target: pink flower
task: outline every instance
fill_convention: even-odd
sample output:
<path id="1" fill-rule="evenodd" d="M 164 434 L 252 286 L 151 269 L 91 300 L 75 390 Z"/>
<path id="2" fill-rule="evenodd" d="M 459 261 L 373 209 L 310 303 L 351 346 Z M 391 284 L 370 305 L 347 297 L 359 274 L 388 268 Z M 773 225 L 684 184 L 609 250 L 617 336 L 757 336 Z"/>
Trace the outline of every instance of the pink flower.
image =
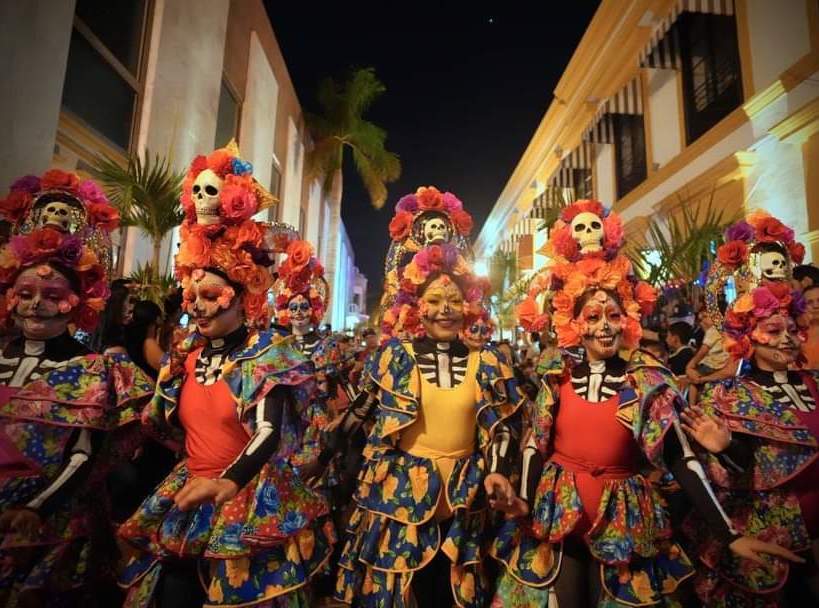
<path id="1" fill-rule="evenodd" d="M 429 272 L 430 269 L 429 248 L 427 248 L 417 253 L 414 257 L 413 261 L 418 268 L 425 273 Z"/>
<path id="2" fill-rule="evenodd" d="M 248 190 L 237 185 L 227 183 L 220 194 L 220 198 L 223 216 L 231 220 L 244 220 L 249 218 L 256 212 L 257 206 L 257 200 L 254 194 Z"/>
<path id="3" fill-rule="evenodd" d="M 97 183 L 91 180 L 85 180 L 80 183 L 78 190 L 80 197 L 87 201 L 108 204 L 110 204 L 103 190 L 99 187 Z"/>
<path id="4" fill-rule="evenodd" d="M 779 299 L 775 296 L 766 288 L 755 288 L 752 293 L 753 303 L 753 315 L 758 318 L 764 318 L 769 316 L 779 309 Z"/>
<path id="5" fill-rule="evenodd" d="M 444 192 L 443 197 L 444 207 L 448 212 L 459 211 L 463 209 L 462 201 L 453 194 L 449 192 Z"/>
<path id="6" fill-rule="evenodd" d="M 611 214 L 603 220 L 603 223 L 605 239 L 605 247 L 608 249 L 619 249 L 623 242 L 624 236 L 624 232 L 621 219 L 618 214 Z"/>
<path id="7" fill-rule="evenodd" d="M 403 211 L 413 213 L 418 210 L 418 202 L 416 196 L 413 194 L 408 194 L 401 198 L 396 205 L 396 211 Z"/>

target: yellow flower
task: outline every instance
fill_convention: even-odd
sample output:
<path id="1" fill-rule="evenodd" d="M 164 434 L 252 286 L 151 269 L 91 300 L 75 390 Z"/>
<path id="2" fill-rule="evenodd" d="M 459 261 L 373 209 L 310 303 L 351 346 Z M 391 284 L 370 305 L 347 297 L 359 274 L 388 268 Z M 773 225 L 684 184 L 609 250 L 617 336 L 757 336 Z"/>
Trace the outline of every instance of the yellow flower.
<path id="1" fill-rule="evenodd" d="M 400 555 L 395 558 L 394 564 L 394 568 L 397 570 L 402 571 L 407 569 L 407 565 L 405 556 Z"/>
<path id="2" fill-rule="evenodd" d="M 239 587 L 249 579 L 249 559 L 245 557 L 235 559 L 230 559 L 226 560 L 226 572 L 229 583 L 233 587 Z"/>
<path id="3" fill-rule="evenodd" d="M 384 421 L 382 429 L 383 435 L 389 435 L 393 433 L 401 427 L 401 421 L 397 418 L 393 416 L 387 416 Z"/>
<path id="4" fill-rule="evenodd" d="M 383 553 L 388 551 L 390 546 L 391 536 L 390 530 L 388 528 L 380 541 L 379 547 L 379 551 Z"/>
<path id="5" fill-rule="evenodd" d="M 664 579 L 663 578 L 662 589 L 664 594 L 670 594 L 676 590 L 677 584 L 673 578 L 669 577 Z"/>
<path id="6" fill-rule="evenodd" d="M 289 541 L 287 548 L 287 553 L 286 551 L 287 560 L 291 562 L 298 563 L 301 561 L 300 558 L 299 548 L 298 544 L 294 541 Z"/>
<path id="7" fill-rule="evenodd" d="M 472 602 L 475 596 L 475 582 L 474 575 L 468 572 L 464 576 L 460 586 L 460 594 L 465 602 Z"/>
<path id="8" fill-rule="evenodd" d="M 408 511 L 406 507 L 400 507 L 395 510 L 395 517 L 400 520 L 405 521 L 407 520 L 408 516 Z"/>
<path id="9" fill-rule="evenodd" d="M 737 298 L 733 305 L 733 309 L 735 312 L 740 314 L 749 312 L 754 308 L 753 297 L 749 294 L 745 294 L 738 298 Z"/>
<path id="10" fill-rule="evenodd" d="M 531 570 L 537 575 L 541 577 L 545 576 L 549 571 L 553 563 L 553 556 L 551 546 L 547 543 L 541 543 L 537 548 L 531 564 Z"/>
<path id="11" fill-rule="evenodd" d="M 309 530 L 304 530 L 297 536 L 297 540 L 300 552 L 303 559 L 308 560 L 312 557 L 314 551 L 315 541 L 315 535 L 313 531 L 308 529 Z"/>
<path id="12" fill-rule="evenodd" d="M 208 593 L 208 597 L 210 602 L 217 603 L 221 603 L 224 601 L 224 597 L 221 585 L 220 579 L 214 578 L 211 585 Z"/>
<path id="13" fill-rule="evenodd" d="M 266 596 L 277 596 L 282 594 L 285 588 L 281 585 L 268 585 L 265 587 L 264 594 Z"/>
<path id="14" fill-rule="evenodd" d="M 416 546 L 418 542 L 418 538 L 417 527 L 413 525 L 411 525 L 406 528 L 406 542 L 414 546 Z"/>
<path id="15" fill-rule="evenodd" d="M 381 460 L 377 465 L 373 474 L 373 483 L 380 483 L 386 476 L 388 472 L 389 466 L 389 462 L 385 460 Z"/>
<path id="16" fill-rule="evenodd" d="M 369 483 L 363 483 L 359 485 L 359 494 L 361 498 L 366 498 L 369 496 L 370 492 L 370 487 L 371 487 Z"/>
<path id="17" fill-rule="evenodd" d="M 634 590 L 636 597 L 642 601 L 647 601 L 652 598 L 653 592 L 649 578 L 646 572 L 641 571 L 633 574 L 632 581 L 632 587 Z"/>
<path id="18" fill-rule="evenodd" d="M 416 502 L 421 500 L 427 493 L 429 476 L 428 470 L 422 466 L 412 466 L 408 472 L 411 485 L 412 495 Z"/>
<path id="19" fill-rule="evenodd" d="M 414 263 L 409 263 L 405 268 L 403 274 L 404 278 L 408 280 L 414 284 L 419 285 L 425 282 L 426 276 L 422 270 Z"/>
<path id="20" fill-rule="evenodd" d="M 390 362 L 392 353 L 387 348 L 382 354 L 379 361 L 379 374 L 381 375 L 385 374 L 389 367 Z"/>
<path id="21" fill-rule="evenodd" d="M 393 499 L 397 488 L 399 483 L 397 477 L 390 475 L 385 479 L 383 486 L 382 494 L 383 500 L 388 501 Z"/>
<path id="22" fill-rule="evenodd" d="M 373 584 L 372 575 L 372 571 L 369 567 L 366 570 L 364 579 L 362 585 L 362 594 L 369 594 L 372 592 Z"/>

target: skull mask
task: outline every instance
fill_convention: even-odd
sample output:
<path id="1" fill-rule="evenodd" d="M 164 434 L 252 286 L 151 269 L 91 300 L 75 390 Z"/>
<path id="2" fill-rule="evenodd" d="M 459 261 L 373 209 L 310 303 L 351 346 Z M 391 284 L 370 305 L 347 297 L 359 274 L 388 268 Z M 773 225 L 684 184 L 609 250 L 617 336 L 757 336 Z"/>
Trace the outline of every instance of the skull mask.
<path id="1" fill-rule="evenodd" d="M 49 227 L 66 233 L 70 231 L 73 206 L 69 203 L 61 201 L 51 201 L 42 208 L 38 220 L 38 228 Z"/>
<path id="2" fill-rule="evenodd" d="M 197 219 L 197 223 L 203 225 L 210 225 L 219 223 L 220 219 L 219 212 L 221 203 L 219 197 L 223 184 L 223 180 L 210 169 L 205 169 L 197 176 L 192 189 L 192 198 L 195 205 Z"/>
<path id="3" fill-rule="evenodd" d="M 786 275 L 787 261 L 784 255 L 777 251 L 767 251 L 760 254 L 759 262 L 759 266 L 761 270 L 762 278 L 770 280 L 786 280 Z"/>
<path id="4" fill-rule="evenodd" d="M 434 217 L 425 222 L 423 230 L 424 242 L 424 246 L 435 244 L 447 243 L 450 239 L 450 230 L 445 219 L 441 217 Z"/>
<path id="5" fill-rule="evenodd" d="M 603 226 L 602 219 L 596 214 L 589 212 L 581 212 L 571 221 L 571 231 L 572 237 L 578 244 L 581 254 L 593 253 L 601 251 L 603 238 Z"/>

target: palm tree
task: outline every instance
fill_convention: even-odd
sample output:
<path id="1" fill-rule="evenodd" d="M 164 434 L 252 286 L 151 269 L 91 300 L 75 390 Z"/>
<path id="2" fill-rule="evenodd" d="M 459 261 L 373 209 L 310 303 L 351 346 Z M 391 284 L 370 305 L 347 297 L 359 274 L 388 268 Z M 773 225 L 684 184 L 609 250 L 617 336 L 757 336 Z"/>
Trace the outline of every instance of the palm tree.
<path id="1" fill-rule="evenodd" d="M 386 184 L 396 180 L 401 174 L 401 165 L 398 156 L 385 148 L 387 134 L 383 129 L 365 119 L 364 115 L 374 101 L 386 91 L 386 87 L 378 79 L 373 68 L 352 69 L 344 83 L 326 77 L 319 85 L 317 99 L 321 114 L 305 113 L 305 119 L 314 141 L 314 147 L 307 153 L 306 164 L 309 179 L 322 179 L 324 192 L 330 195 L 330 240 L 326 262 L 329 286 L 334 286 L 335 265 L 338 248 L 338 239 L 341 217 L 341 206 L 343 190 L 343 166 L 346 152 L 350 153 L 357 172 L 368 192 L 372 204 L 377 210 L 383 206 L 387 197 Z"/>
<path id="2" fill-rule="evenodd" d="M 135 155 L 129 155 L 127 165 L 123 166 L 109 157 L 98 156 L 95 160 L 95 164 L 91 171 L 92 175 L 100 181 L 112 204 L 119 210 L 122 227 L 135 226 L 152 241 L 153 253 L 150 265 L 156 279 L 159 279 L 161 247 L 163 239 L 174 228 L 180 225 L 184 217 L 180 199 L 182 183 L 185 173 L 173 171 L 170 161 L 157 155 L 152 158 L 146 149 L 144 161 Z"/>

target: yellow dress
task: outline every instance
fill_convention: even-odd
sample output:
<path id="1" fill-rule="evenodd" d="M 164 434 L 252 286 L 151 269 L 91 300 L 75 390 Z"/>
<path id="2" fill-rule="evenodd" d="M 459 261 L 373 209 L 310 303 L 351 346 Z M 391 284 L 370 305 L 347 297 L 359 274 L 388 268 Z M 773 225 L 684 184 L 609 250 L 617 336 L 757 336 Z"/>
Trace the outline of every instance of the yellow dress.
<path id="1" fill-rule="evenodd" d="M 469 352 L 464 380 L 454 388 L 442 388 L 426 380 L 416 367 L 414 380 L 418 385 L 419 407 L 417 419 L 401 434 L 400 449 L 414 456 L 430 459 L 435 463 L 445 488 L 457 460 L 471 455 L 476 450 L 477 404 L 481 398 L 477 375 L 480 352 Z M 435 516 L 438 521 L 446 520 L 452 513 L 447 497 L 447 492 L 443 490 L 440 494 Z M 410 354 L 415 355 L 409 346 Z"/>

